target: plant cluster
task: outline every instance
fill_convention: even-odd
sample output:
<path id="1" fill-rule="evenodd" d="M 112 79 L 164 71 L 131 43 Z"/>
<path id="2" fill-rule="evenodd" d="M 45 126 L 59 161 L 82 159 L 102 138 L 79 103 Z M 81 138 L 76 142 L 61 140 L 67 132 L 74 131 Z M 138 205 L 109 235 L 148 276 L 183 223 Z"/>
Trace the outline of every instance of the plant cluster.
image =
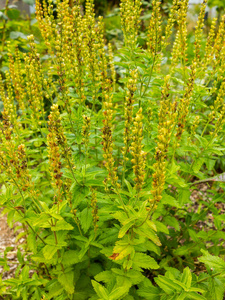
<path id="1" fill-rule="evenodd" d="M 223 300 L 225 287 L 224 237 L 225 219 L 223 213 L 224 174 L 219 174 L 224 170 L 225 88 L 225 15 L 217 27 L 215 18 L 207 37 L 204 28 L 205 0 L 202 5 L 195 31 L 192 56 L 188 53 L 187 24 L 188 0 L 174 0 L 167 20 L 162 19 L 161 1 L 152 0 L 152 13 L 144 45 L 138 45 L 142 2 L 138 0 L 122 0 L 120 5 L 122 30 L 124 34 L 124 46 L 117 50 L 105 41 L 103 17 L 95 17 L 93 0 L 86 0 L 85 10 L 81 11 L 80 1 L 57 0 L 48 2 L 36 0 L 36 17 L 47 48 L 48 58 L 39 55 L 34 35 L 28 37 L 28 53 L 22 53 L 16 48 L 14 52 L 9 48 L 8 69 L 0 80 L 0 96 L 4 106 L 0 128 L 0 153 L 1 187 L 0 203 L 8 217 L 9 225 L 20 222 L 18 240 L 23 237 L 25 241 L 17 249 L 18 264 L 14 277 L 6 280 L 0 279 L 0 293 L 6 299 L 64 300 L 68 299 L 141 300 L 176 299 Z M 9 268 L 8 254 L 12 249 L 8 247 L 0 261 L 6 272 Z M 191 193 L 199 188 L 199 184 L 205 184 L 206 190 L 204 194 L 199 192 L 195 204 Z M 174 31 L 175 41 L 170 37 Z M 168 46 L 173 50 L 168 53 Z"/>

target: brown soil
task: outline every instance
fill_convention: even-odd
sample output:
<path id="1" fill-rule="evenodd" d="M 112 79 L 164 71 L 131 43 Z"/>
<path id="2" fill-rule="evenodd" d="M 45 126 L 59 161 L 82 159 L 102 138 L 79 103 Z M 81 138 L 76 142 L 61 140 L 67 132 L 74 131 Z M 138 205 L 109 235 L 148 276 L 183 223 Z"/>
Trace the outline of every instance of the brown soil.
<path id="1" fill-rule="evenodd" d="M 16 247 L 16 243 L 15 238 L 16 240 L 16 235 L 14 234 L 14 230 L 9 227 L 7 223 L 7 217 L 6 215 L 2 215 L 2 210 L 0 210 L 0 257 L 4 257 L 4 252 L 8 246 L 13 248 L 7 253 L 7 256 L 9 263 L 10 270 L 6 272 L 4 271 L 2 266 L 0 266 L 0 274 L 4 273 L 3 274 L 2 279 L 7 279 L 13 276 L 14 273 L 17 266 L 16 261 L 17 263 Z"/>

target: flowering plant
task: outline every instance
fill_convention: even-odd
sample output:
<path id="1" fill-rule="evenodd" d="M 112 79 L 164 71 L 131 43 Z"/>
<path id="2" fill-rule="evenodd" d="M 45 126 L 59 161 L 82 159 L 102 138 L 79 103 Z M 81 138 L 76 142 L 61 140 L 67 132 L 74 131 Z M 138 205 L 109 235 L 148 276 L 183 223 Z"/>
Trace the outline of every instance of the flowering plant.
<path id="1" fill-rule="evenodd" d="M 8 217 L 9 225 L 20 221 L 22 229 L 17 238 L 25 237 L 25 242 L 17 247 L 18 266 L 14 278 L 1 281 L 0 290 L 5 299 L 103 299 L 107 300 L 120 299 L 223 299 L 225 267 L 224 257 L 224 218 L 219 207 L 223 202 L 223 176 L 217 177 L 217 171 L 223 168 L 225 108 L 224 100 L 225 92 L 225 46 L 224 42 L 225 16 L 217 27 L 214 19 L 207 37 L 204 32 L 204 16 L 206 0 L 202 5 L 195 31 L 193 54 L 189 56 L 187 38 L 187 17 L 188 1 L 175 0 L 165 24 L 161 14 L 161 1 L 152 0 L 152 13 L 144 45 L 140 47 L 138 43 L 141 20 L 142 2 L 138 0 L 121 0 L 121 23 L 124 36 L 124 48 L 116 50 L 104 40 L 104 19 L 95 17 L 93 0 L 86 0 L 85 13 L 81 13 L 80 1 L 56 0 L 56 11 L 52 2 L 36 1 L 36 16 L 47 48 L 48 58 L 44 59 L 37 51 L 34 36 L 28 36 L 29 52 L 22 55 L 17 49 L 9 54 L 9 71 L 2 76 L 0 83 L 0 95 L 4 105 L 1 124 L 0 162 L 2 183 L 0 203 Z M 199 181 L 208 182 L 213 174 L 214 182 L 203 195 L 199 195 L 196 208 L 191 197 L 191 192 L 198 187 Z M 7 249 L 0 263 L 8 270 Z"/>

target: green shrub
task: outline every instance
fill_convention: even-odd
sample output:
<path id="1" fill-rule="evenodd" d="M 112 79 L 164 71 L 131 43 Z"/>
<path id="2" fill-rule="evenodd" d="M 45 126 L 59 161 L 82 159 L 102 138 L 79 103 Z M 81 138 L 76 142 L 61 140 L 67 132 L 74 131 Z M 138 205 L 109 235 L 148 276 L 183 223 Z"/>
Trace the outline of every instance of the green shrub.
<path id="1" fill-rule="evenodd" d="M 37 21 L 48 51 L 44 56 L 38 54 L 33 36 L 29 36 L 29 52 L 22 55 L 17 49 L 9 55 L 9 70 L 1 81 L 0 94 L 4 107 L 2 114 L 0 160 L 2 181 L 0 203 L 8 217 L 8 222 L 11 227 L 16 221 L 21 223 L 18 240 L 23 237 L 25 241 L 17 247 L 17 266 L 14 278 L 1 281 L 0 290 L 5 299 L 78 299 L 126 299 L 200 299 L 223 300 L 225 267 L 224 256 L 224 217 L 222 212 L 224 181 L 224 174 L 218 174 L 214 166 L 224 159 L 225 71 L 224 17 L 217 31 L 215 19 L 207 38 L 203 32 L 205 3 L 203 3 L 195 31 L 192 56 L 187 55 L 187 24 L 186 20 L 188 1 L 174 1 L 167 22 L 162 24 L 160 2 L 153 1 L 153 8 L 145 44 L 141 48 L 138 44 L 141 1 L 122 0 L 120 6 L 124 45 L 113 58 L 112 45 L 105 45 L 103 20 L 100 16 L 96 21 L 92 0 L 86 1 L 85 15 L 80 12 L 79 0 L 70 8 L 68 1 L 56 0 L 57 20 L 53 15 L 51 4 L 42 6 L 36 1 Z M 198 182 L 209 182 L 203 195 L 200 191 L 194 202 L 191 196 L 192 190 L 198 191 Z M 8 247 L 0 260 L 5 271 L 10 270 L 7 255 L 12 249 Z M 167 51 L 175 21 L 177 30 L 171 53 Z"/>

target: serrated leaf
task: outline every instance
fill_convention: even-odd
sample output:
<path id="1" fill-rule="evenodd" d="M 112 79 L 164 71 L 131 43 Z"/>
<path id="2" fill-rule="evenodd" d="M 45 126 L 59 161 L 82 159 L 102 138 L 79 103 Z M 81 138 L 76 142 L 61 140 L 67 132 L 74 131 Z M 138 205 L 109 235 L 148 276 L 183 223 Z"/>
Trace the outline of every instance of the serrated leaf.
<path id="1" fill-rule="evenodd" d="M 188 290 L 191 287 L 192 277 L 190 270 L 188 267 L 186 267 L 183 272 L 181 279 L 181 282 L 184 283 L 184 284 Z"/>
<path id="2" fill-rule="evenodd" d="M 72 294 L 74 293 L 74 273 L 73 271 L 69 271 L 69 272 L 62 273 L 58 276 L 58 280 L 59 282 L 67 292 L 67 293 Z"/>
<path id="3" fill-rule="evenodd" d="M 165 222 L 170 226 L 175 228 L 176 230 L 180 231 L 180 228 L 179 223 L 175 217 L 170 216 L 166 216 L 165 218 Z"/>
<path id="4" fill-rule="evenodd" d="M 79 251 L 75 250 L 69 250 L 65 252 L 64 253 L 62 259 L 62 263 L 65 267 L 70 266 L 74 264 L 76 264 L 82 261 L 80 260 L 78 254 L 79 256 Z"/>
<path id="5" fill-rule="evenodd" d="M 190 196 L 191 194 L 190 189 L 185 189 L 183 188 L 179 190 L 179 194 L 178 199 L 179 203 L 181 206 L 189 202 L 190 200 Z"/>
<path id="6" fill-rule="evenodd" d="M 161 200 L 162 204 L 167 205 L 174 207 L 180 208 L 180 205 L 177 200 L 173 197 L 169 195 L 164 193 Z"/>
<path id="7" fill-rule="evenodd" d="M 182 288 L 177 284 L 173 282 L 174 281 L 170 279 L 165 277 L 165 276 L 160 275 L 154 279 L 157 284 L 169 295 L 175 293 L 176 291 L 181 292 L 182 290 Z"/>
<path id="8" fill-rule="evenodd" d="M 135 224 L 136 219 L 133 219 L 129 221 L 129 222 L 122 226 L 122 227 L 119 232 L 118 237 L 121 238 L 125 235 L 130 228 Z"/>
<path id="9" fill-rule="evenodd" d="M 220 279 L 216 278 L 212 278 L 209 282 L 209 286 L 208 288 L 209 292 L 206 295 L 207 299 L 211 299 L 215 298 L 217 300 L 222 300 L 224 299 L 225 285 L 223 280 L 223 283 Z"/>
<path id="10" fill-rule="evenodd" d="M 198 258 L 199 261 L 207 265 L 211 268 L 216 269 L 216 270 L 225 272 L 225 261 L 219 257 L 217 256 L 210 255 L 207 251 L 201 250 L 204 255 L 203 257 Z"/>
<path id="11" fill-rule="evenodd" d="M 195 162 L 193 166 L 193 169 L 194 173 L 198 173 L 202 166 L 205 160 L 204 158 L 198 158 Z"/>
<path id="12" fill-rule="evenodd" d="M 146 300 L 160 300 L 161 298 L 162 293 L 160 289 L 156 287 L 152 286 L 153 287 L 144 287 L 140 288 L 137 292 L 138 295 L 142 297 Z"/>
<path id="13" fill-rule="evenodd" d="M 166 234 L 169 234 L 169 231 L 166 225 L 161 222 L 157 221 L 154 221 L 155 225 L 156 225 L 157 229 L 158 232 L 162 232 Z"/>
<path id="14" fill-rule="evenodd" d="M 118 244 L 114 247 L 113 251 L 116 255 L 114 259 L 115 261 L 120 260 L 129 255 L 133 253 L 134 253 L 134 247 L 130 245 L 125 246 Z"/>
<path id="15" fill-rule="evenodd" d="M 42 252 L 43 250 L 43 254 L 46 260 L 51 260 L 56 252 L 57 252 L 58 248 L 55 246 L 51 245 L 47 245 L 43 248 Z"/>
<path id="16" fill-rule="evenodd" d="M 30 231 L 27 237 L 27 243 L 30 250 L 35 254 L 37 253 L 37 245 L 35 233 L 31 232 Z"/>
<path id="17" fill-rule="evenodd" d="M 93 223 L 92 215 L 91 210 L 91 208 L 86 207 L 80 214 L 80 220 L 81 226 L 84 232 L 85 233 L 86 233 Z"/>
<path id="18" fill-rule="evenodd" d="M 123 284 L 122 282 L 121 287 L 118 287 L 111 292 L 109 296 L 109 299 L 112 300 L 116 300 L 121 299 L 127 294 L 128 294 L 130 288 L 132 284 L 130 284 L 132 283 L 128 281 L 130 280 L 125 280 L 127 281 L 123 281 Z"/>
<path id="19" fill-rule="evenodd" d="M 126 185 L 131 196 L 135 195 L 135 189 L 133 189 L 133 188 L 130 183 L 130 182 L 125 179 L 124 180 L 124 181 Z"/>
<path id="20" fill-rule="evenodd" d="M 133 269 L 140 270 L 142 270 L 139 268 L 148 269 L 158 269 L 159 267 L 159 266 L 155 260 L 153 258 L 146 254 L 142 253 L 135 253 L 133 260 Z"/>
<path id="21" fill-rule="evenodd" d="M 51 230 L 54 231 L 68 230 L 72 230 L 75 228 L 70 224 L 68 223 L 64 220 L 60 220 L 56 222 L 56 225 L 51 227 Z"/>
<path id="22" fill-rule="evenodd" d="M 98 274 L 94 277 L 97 281 L 101 281 L 105 283 L 108 283 L 112 281 L 114 277 L 113 273 L 111 272 L 113 271 L 104 271 Z"/>
<path id="23" fill-rule="evenodd" d="M 100 298 L 100 299 L 109 300 L 109 296 L 108 298 L 109 293 L 108 293 L 107 289 L 100 284 L 94 280 L 91 280 L 93 286 L 95 291 Z"/>
<path id="24" fill-rule="evenodd" d="M 205 300 L 207 299 L 203 296 L 197 293 L 193 292 L 189 292 L 188 295 L 189 298 L 197 300 Z"/>
<path id="25" fill-rule="evenodd" d="M 134 232 L 140 235 L 141 236 L 142 236 L 146 237 L 154 242 L 157 246 L 161 246 L 161 243 L 158 237 L 154 231 L 150 228 L 146 226 L 143 229 L 142 227 L 144 226 L 138 228 L 134 228 Z"/>
<path id="26" fill-rule="evenodd" d="M 115 219 L 119 220 L 120 223 L 123 224 L 125 220 L 126 222 L 127 218 L 127 217 L 126 213 L 125 213 L 121 211 L 117 211 L 117 212 L 112 214 L 112 215 Z"/>
<path id="27" fill-rule="evenodd" d="M 87 187 L 81 187 L 75 183 L 71 186 L 71 190 L 70 188 L 72 195 L 72 202 L 73 208 L 76 208 L 85 198 L 89 193 L 89 188 Z"/>

